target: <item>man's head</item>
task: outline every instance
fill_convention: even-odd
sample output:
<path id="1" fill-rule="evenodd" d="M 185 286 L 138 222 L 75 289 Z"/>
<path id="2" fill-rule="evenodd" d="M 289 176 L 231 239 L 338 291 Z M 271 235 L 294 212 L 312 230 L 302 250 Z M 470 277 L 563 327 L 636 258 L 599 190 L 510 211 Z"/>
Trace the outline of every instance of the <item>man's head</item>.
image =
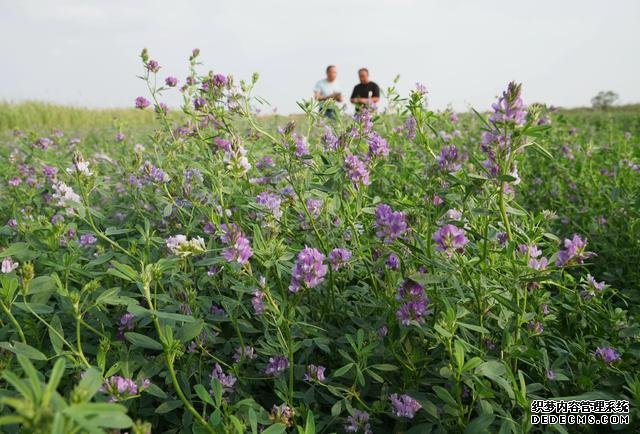
<path id="1" fill-rule="evenodd" d="M 336 79 L 337 75 L 337 70 L 335 66 L 336 65 L 329 65 L 328 67 L 327 65 L 326 72 L 327 80 L 330 82 L 334 81 Z"/>
<path id="2" fill-rule="evenodd" d="M 360 83 L 365 84 L 367 84 L 369 81 L 369 72 L 367 68 L 361 68 L 358 70 L 358 74 L 360 82 Z"/>

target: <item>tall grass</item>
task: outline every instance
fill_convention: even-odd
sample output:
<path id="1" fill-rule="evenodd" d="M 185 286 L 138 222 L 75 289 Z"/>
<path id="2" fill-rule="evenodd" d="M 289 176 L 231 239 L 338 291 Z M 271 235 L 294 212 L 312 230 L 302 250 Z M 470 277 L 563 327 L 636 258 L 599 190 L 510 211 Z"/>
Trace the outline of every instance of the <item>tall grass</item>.
<path id="1" fill-rule="evenodd" d="M 12 129 L 31 130 L 50 130 L 56 128 L 64 130 L 82 130 L 109 127 L 120 123 L 129 128 L 153 123 L 154 115 L 153 111 L 142 111 L 131 108 L 95 109 L 80 107 L 65 106 L 37 101 L 29 101 L 20 103 L 0 102 L 0 130 L 5 132 Z"/>

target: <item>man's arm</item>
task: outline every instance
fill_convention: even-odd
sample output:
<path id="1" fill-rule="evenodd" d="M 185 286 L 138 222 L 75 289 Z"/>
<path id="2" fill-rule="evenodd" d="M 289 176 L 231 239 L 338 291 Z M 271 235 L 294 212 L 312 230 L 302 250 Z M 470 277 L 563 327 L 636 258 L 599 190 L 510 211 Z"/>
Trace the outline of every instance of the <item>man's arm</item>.
<path id="1" fill-rule="evenodd" d="M 380 99 L 380 89 L 378 85 L 374 83 L 371 100 L 374 103 L 378 103 Z"/>

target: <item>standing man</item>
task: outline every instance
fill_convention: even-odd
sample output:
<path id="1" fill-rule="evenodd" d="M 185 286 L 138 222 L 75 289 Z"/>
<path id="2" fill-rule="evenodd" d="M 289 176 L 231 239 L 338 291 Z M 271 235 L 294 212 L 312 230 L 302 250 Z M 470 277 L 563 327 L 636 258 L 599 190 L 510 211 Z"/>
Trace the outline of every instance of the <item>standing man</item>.
<path id="1" fill-rule="evenodd" d="M 380 91 L 379 87 L 376 83 L 369 80 L 369 72 L 367 68 L 360 68 L 358 72 L 360 83 L 355 86 L 352 93 L 350 101 L 356 106 L 356 112 L 366 105 L 371 105 L 380 101 Z"/>
<path id="2" fill-rule="evenodd" d="M 343 99 L 340 85 L 336 79 L 337 75 L 337 70 L 334 64 L 326 67 L 326 78 L 318 81 L 314 88 L 314 95 L 315 99 L 321 102 L 321 110 L 325 116 L 331 119 L 335 119 L 336 115 L 335 111 L 329 104 L 328 108 L 324 101 L 333 100 L 337 102 L 342 102 Z"/>

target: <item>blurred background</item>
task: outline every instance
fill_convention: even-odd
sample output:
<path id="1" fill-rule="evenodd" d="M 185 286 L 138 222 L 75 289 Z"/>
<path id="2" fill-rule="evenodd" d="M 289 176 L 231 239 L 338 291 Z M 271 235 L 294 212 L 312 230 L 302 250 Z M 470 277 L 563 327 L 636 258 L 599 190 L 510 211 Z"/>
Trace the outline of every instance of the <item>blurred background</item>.
<path id="1" fill-rule="evenodd" d="M 209 70 L 248 79 L 254 71 L 261 75 L 256 93 L 270 102 L 269 109 L 283 114 L 300 112 L 295 101 L 311 98 L 314 83 L 323 77 L 326 64 L 338 66 L 338 79 L 348 97 L 357 80 L 357 68 L 369 67 L 371 78 L 385 90 L 399 74 L 398 90 L 404 94 L 419 81 L 428 87 L 431 108 L 485 109 L 511 79 L 523 82 L 525 102 L 543 102 L 564 107 L 587 106 L 598 91 L 611 90 L 620 95 L 619 103 L 640 102 L 640 27 L 640 1 L 632 0 L 502 1 L 347 0 L 155 1 L 94 0 L 22 1 L 0 0 L 0 84 L 0 100 L 15 102 L 34 100 L 90 107 L 132 107 L 135 96 L 147 94 L 144 83 L 135 76 L 143 71 L 138 56 L 144 46 L 161 65 L 160 76 L 175 75 L 183 82 L 187 72 L 187 58 L 193 48 L 201 48 L 202 73 Z M 167 93 L 167 102 L 172 106 L 181 102 L 177 91 Z"/>

